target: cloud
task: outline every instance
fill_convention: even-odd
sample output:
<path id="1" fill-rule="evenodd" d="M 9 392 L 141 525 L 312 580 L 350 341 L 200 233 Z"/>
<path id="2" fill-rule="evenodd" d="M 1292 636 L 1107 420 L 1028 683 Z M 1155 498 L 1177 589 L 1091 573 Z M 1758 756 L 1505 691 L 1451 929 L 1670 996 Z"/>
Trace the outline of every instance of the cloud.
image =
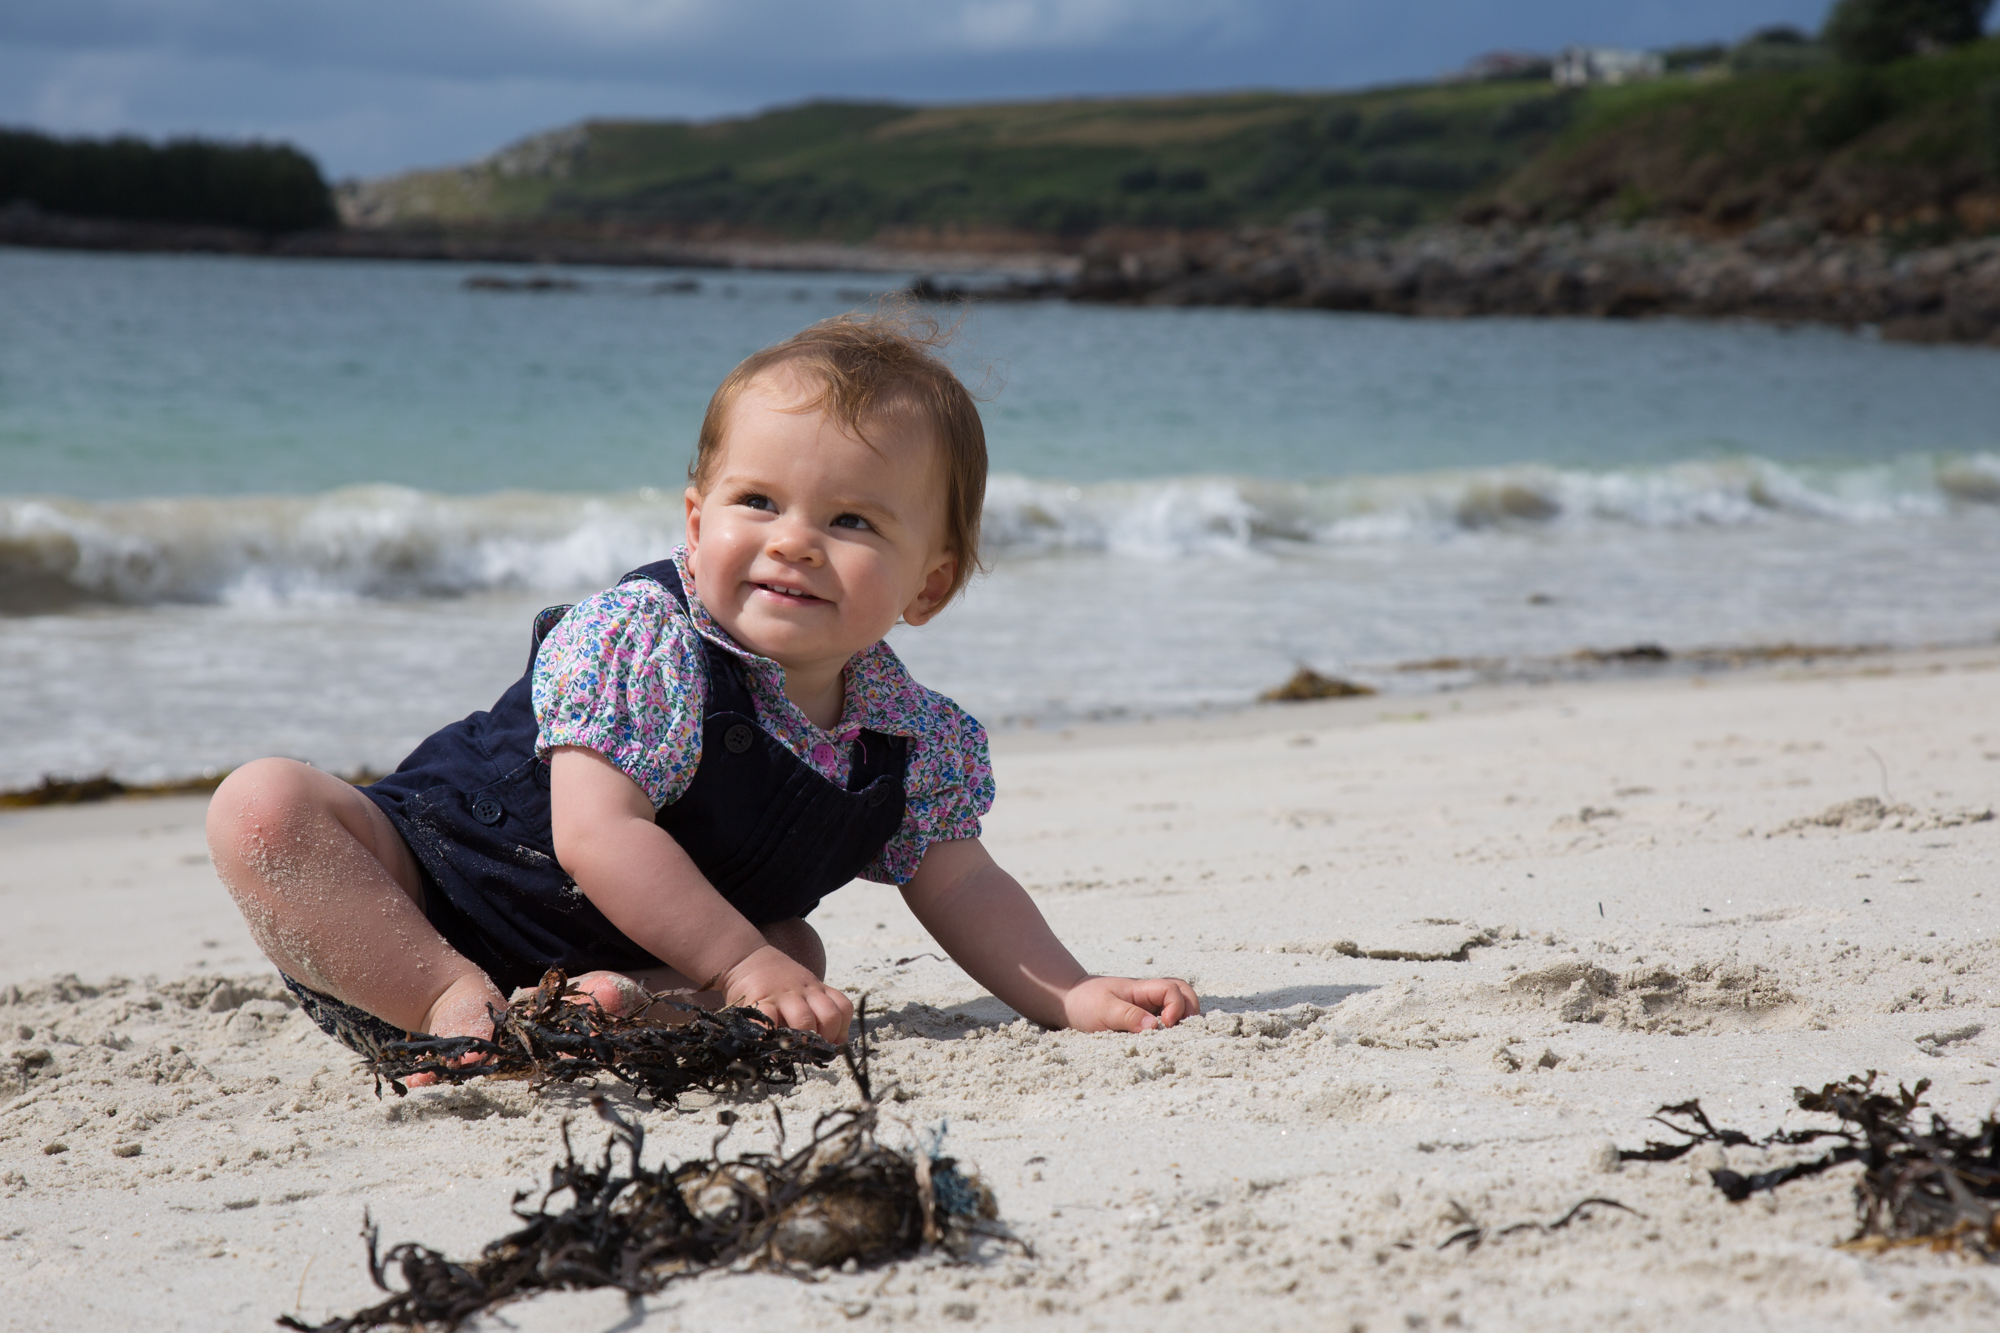
<path id="1" fill-rule="evenodd" d="M 1633 0 L 1613 6 L 1594 0 L 985 0 L 353 0 L 10 0 L 0 8 L 0 119 L 69 132 L 196 132 L 294 138 L 337 174 L 366 174 L 481 155 L 522 134 L 594 115 L 711 116 L 819 96 L 934 101 L 1247 87 L 1339 87 L 1431 76 L 1492 47 L 1548 49 L 1573 41 L 1650 45 L 1728 36 L 1779 20 L 1815 27 L 1826 0 Z"/>
<path id="2" fill-rule="evenodd" d="M 127 128 L 133 119 L 125 92 L 134 81 L 135 70 L 150 60 L 144 53 L 86 53 L 55 63 L 34 86 L 30 115 L 36 123 L 62 126 L 79 131 L 103 134 Z"/>
<path id="3" fill-rule="evenodd" d="M 1009 51 L 1057 51 L 1115 43 L 1186 39 L 1231 19 L 1300 6 L 1223 0 L 867 0 L 841 5 L 783 0 L 427 0 L 297 0 L 277 5 L 246 0 L 12 0 L 0 17 L 0 44 L 69 49 L 168 46 L 215 55 L 250 55 L 276 63 L 389 65 L 439 74 L 461 72 L 469 65 L 518 74 L 576 73 L 576 61 L 687 64 L 722 58 L 736 65 L 860 56 L 872 60 L 920 50 L 933 55 Z"/>

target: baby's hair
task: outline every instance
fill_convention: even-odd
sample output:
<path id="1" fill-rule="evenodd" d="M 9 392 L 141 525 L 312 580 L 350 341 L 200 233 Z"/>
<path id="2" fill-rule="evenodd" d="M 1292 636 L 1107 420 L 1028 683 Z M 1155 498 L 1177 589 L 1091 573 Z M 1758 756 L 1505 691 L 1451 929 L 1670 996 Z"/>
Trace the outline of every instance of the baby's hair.
<path id="1" fill-rule="evenodd" d="M 959 561 L 947 599 L 955 598 L 979 566 L 979 539 L 988 463 L 983 425 L 971 393 L 937 354 L 955 332 L 925 314 L 890 307 L 872 314 L 850 314 L 824 320 L 745 359 L 728 374 L 710 398 L 689 472 L 691 483 L 704 493 L 721 450 L 728 414 L 745 389 L 761 375 L 783 364 L 821 388 L 818 395 L 801 406 L 829 413 L 842 428 L 865 440 L 864 425 L 887 415 L 910 415 L 933 430 L 944 465 L 945 487 L 944 547 Z"/>

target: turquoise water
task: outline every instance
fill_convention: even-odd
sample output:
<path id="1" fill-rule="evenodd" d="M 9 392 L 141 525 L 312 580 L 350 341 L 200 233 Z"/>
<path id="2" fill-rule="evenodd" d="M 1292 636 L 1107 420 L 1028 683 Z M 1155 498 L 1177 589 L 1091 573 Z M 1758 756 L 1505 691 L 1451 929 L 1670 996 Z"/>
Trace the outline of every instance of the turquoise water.
<path id="1" fill-rule="evenodd" d="M 307 493 L 367 482 L 459 494 L 511 489 L 601 492 L 678 484 L 708 393 L 735 361 L 813 320 L 864 304 L 882 279 L 841 275 L 695 274 L 697 293 L 660 294 L 661 273 L 580 270 L 583 291 L 530 293 L 465 290 L 466 266 L 0 252 L 0 446 L 9 492 L 96 499 L 193 494 Z M 991 392 L 987 417 L 995 470 L 1044 479 L 1098 481 L 1215 473 L 1298 480 L 1533 463 L 1601 469 L 1735 455 L 1827 464 L 2000 448 L 2000 367 L 1988 349 L 1892 347 L 1823 328 L 1506 320 L 1444 322 L 1249 310 L 1142 311 L 1036 303 L 980 306 L 955 355 L 968 380 Z"/>
<path id="2" fill-rule="evenodd" d="M 1896 346 L 1838 330 L 1676 322 L 1422 321 L 1284 311 L 1090 308 L 1038 303 L 976 307 L 951 355 L 983 393 L 995 473 L 986 516 L 990 573 L 952 613 L 896 642 L 924 677 L 995 722 L 1239 703 L 1304 661 L 1414 688 L 1393 663 L 1437 655 L 1529 658 L 1624 643 L 1980 642 L 2000 631 L 2000 351 Z M 0 785 L 61 772 L 182 773 L 280 749 L 340 766 L 389 763 L 435 723 L 483 704 L 517 668 L 526 614 L 604 583 L 676 542 L 684 463 L 711 386 L 741 355 L 898 285 L 902 277 L 570 270 L 578 291 L 467 290 L 477 267 L 0 252 L 0 729 Z"/>

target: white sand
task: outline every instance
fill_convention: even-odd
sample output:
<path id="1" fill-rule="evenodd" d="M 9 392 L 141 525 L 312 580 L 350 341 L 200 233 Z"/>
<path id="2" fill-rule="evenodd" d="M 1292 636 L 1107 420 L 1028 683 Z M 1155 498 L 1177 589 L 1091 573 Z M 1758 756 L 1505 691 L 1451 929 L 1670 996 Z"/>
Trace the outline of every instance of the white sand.
<path id="1" fill-rule="evenodd" d="M 849 1328 L 893 1323 L 1268 1328 L 1873 1328 L 1906 1318 L 1947 1329 L 2000 1322 L 2000 1274 L 1942 1255 L 1865 1258 L 1830 1248 L 1852 1231 L 1851 1168 L 1731 1206 L 1687 1162 L 1603 1170 L 1608 1143 L 1638 1146 L 1656 1105 L 1698 1095 L 1718 1120 L 1755 1132 L 1804 1122 L 1788 1092 L 1869 1068 L 1936 1080 L 1932 1101 L 1957 1118 L 1988 1110 L 2000 1055 L 2000 823 L 1980 819 L 2000 788 L 2000 653 L 1961 653 L 1736 676 L 1496 690 L 1427 700 L 1278 707 L 1191 723 L 1004 739 L 990 843 L 1093 967 L 1189 976 L 1210 1012 L 1176 1031 L 1139 1038 L 1032 1032 L 947 964 L 912 956 L 930 948 L 890 890 L 857 884 L 821 909 L 835 979 L 889 1011 L 879 1061 L 914 1097 L 895 1108 L 915 1126 L 949 1120 L 951 1147 L 983 1173 L 1034 1259 L 993 1251 L 970 1265 L 929 1258 L 807 1285 L 773 1276 L 714 1274 L 628 1308 L 614 1293 L 560 1294 L 505 1308 L 492 1329 Z M 468 1254 L 508 1228 L 507 1200 L 544 1177 L 577 1096 L 499 1084 L 377 1100 L 351 1059 L 287 1007 L 201 859 L 200 801 L 175 800 L 0 815 L 0 1191 L 0 1323 L 11 1329 L 252 1329 L 289 1310 L 318 1319 L 374 1300 L 355 1233 L 370 1208 L 386 1234 Z M 1645 1215 L 1599 1212 L 1559 1233 L 1518 1232 L 1469 1252 L 1437 1245 L 1466 1224 L 1550 1220 L 1589 1195 L 1612 1196 Z M 648 1118 L 654 1153 L 691 1157 L 717 1132 L 713 1101 Z M 1889 818 L 1779 830 L 1844 801 L 1886 794 Z M 781 1098 L 789 1114 L 837 1104 L 844 1090 L 829 1076 Z M 1449 953 L 1474 940 L 1463 961 L 1369 959 L 1366 952 Z M 769 1142 L 762 1112 L 742 1106 L 739 1142 Z"/>

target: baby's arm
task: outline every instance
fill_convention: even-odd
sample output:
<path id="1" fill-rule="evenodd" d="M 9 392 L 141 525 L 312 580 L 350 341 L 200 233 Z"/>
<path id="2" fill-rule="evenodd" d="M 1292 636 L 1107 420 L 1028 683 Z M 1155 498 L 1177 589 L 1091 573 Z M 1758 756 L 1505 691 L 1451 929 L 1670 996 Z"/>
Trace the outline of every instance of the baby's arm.
<path id="1" fill-rule="evenodd" d="M 675 840 L 654 822 L 655 811 L 644 789 L 602 755 L 583 747 L 563 746 L 550 750 L 552 830 L 557 858 L 582 892 L 620 932 L 684 975 L 723 992 L 726 1003 L 754 1005 L 783 1026 L 818 1031 L 833 1041 L 843 1040 L 853 1010 L 850 1000 L 779 949 L 718 893 Z"/>
<path id="2" fill-rule="evenodd" d="M 1025 890 L 991 858 L 976 838 L 930 844 L 916 874 L 903 888 L 905 899 L 921 923 L 966 972 L 1021 1014 L 1048 1027 L 1070 1027 L 1085 1031 L 1138 1031 L 1172 1025 L 1201 1009 L 1191 987 L 1178 979 L 1136 979 L 1089 975 L 1057 938 Z"/>

